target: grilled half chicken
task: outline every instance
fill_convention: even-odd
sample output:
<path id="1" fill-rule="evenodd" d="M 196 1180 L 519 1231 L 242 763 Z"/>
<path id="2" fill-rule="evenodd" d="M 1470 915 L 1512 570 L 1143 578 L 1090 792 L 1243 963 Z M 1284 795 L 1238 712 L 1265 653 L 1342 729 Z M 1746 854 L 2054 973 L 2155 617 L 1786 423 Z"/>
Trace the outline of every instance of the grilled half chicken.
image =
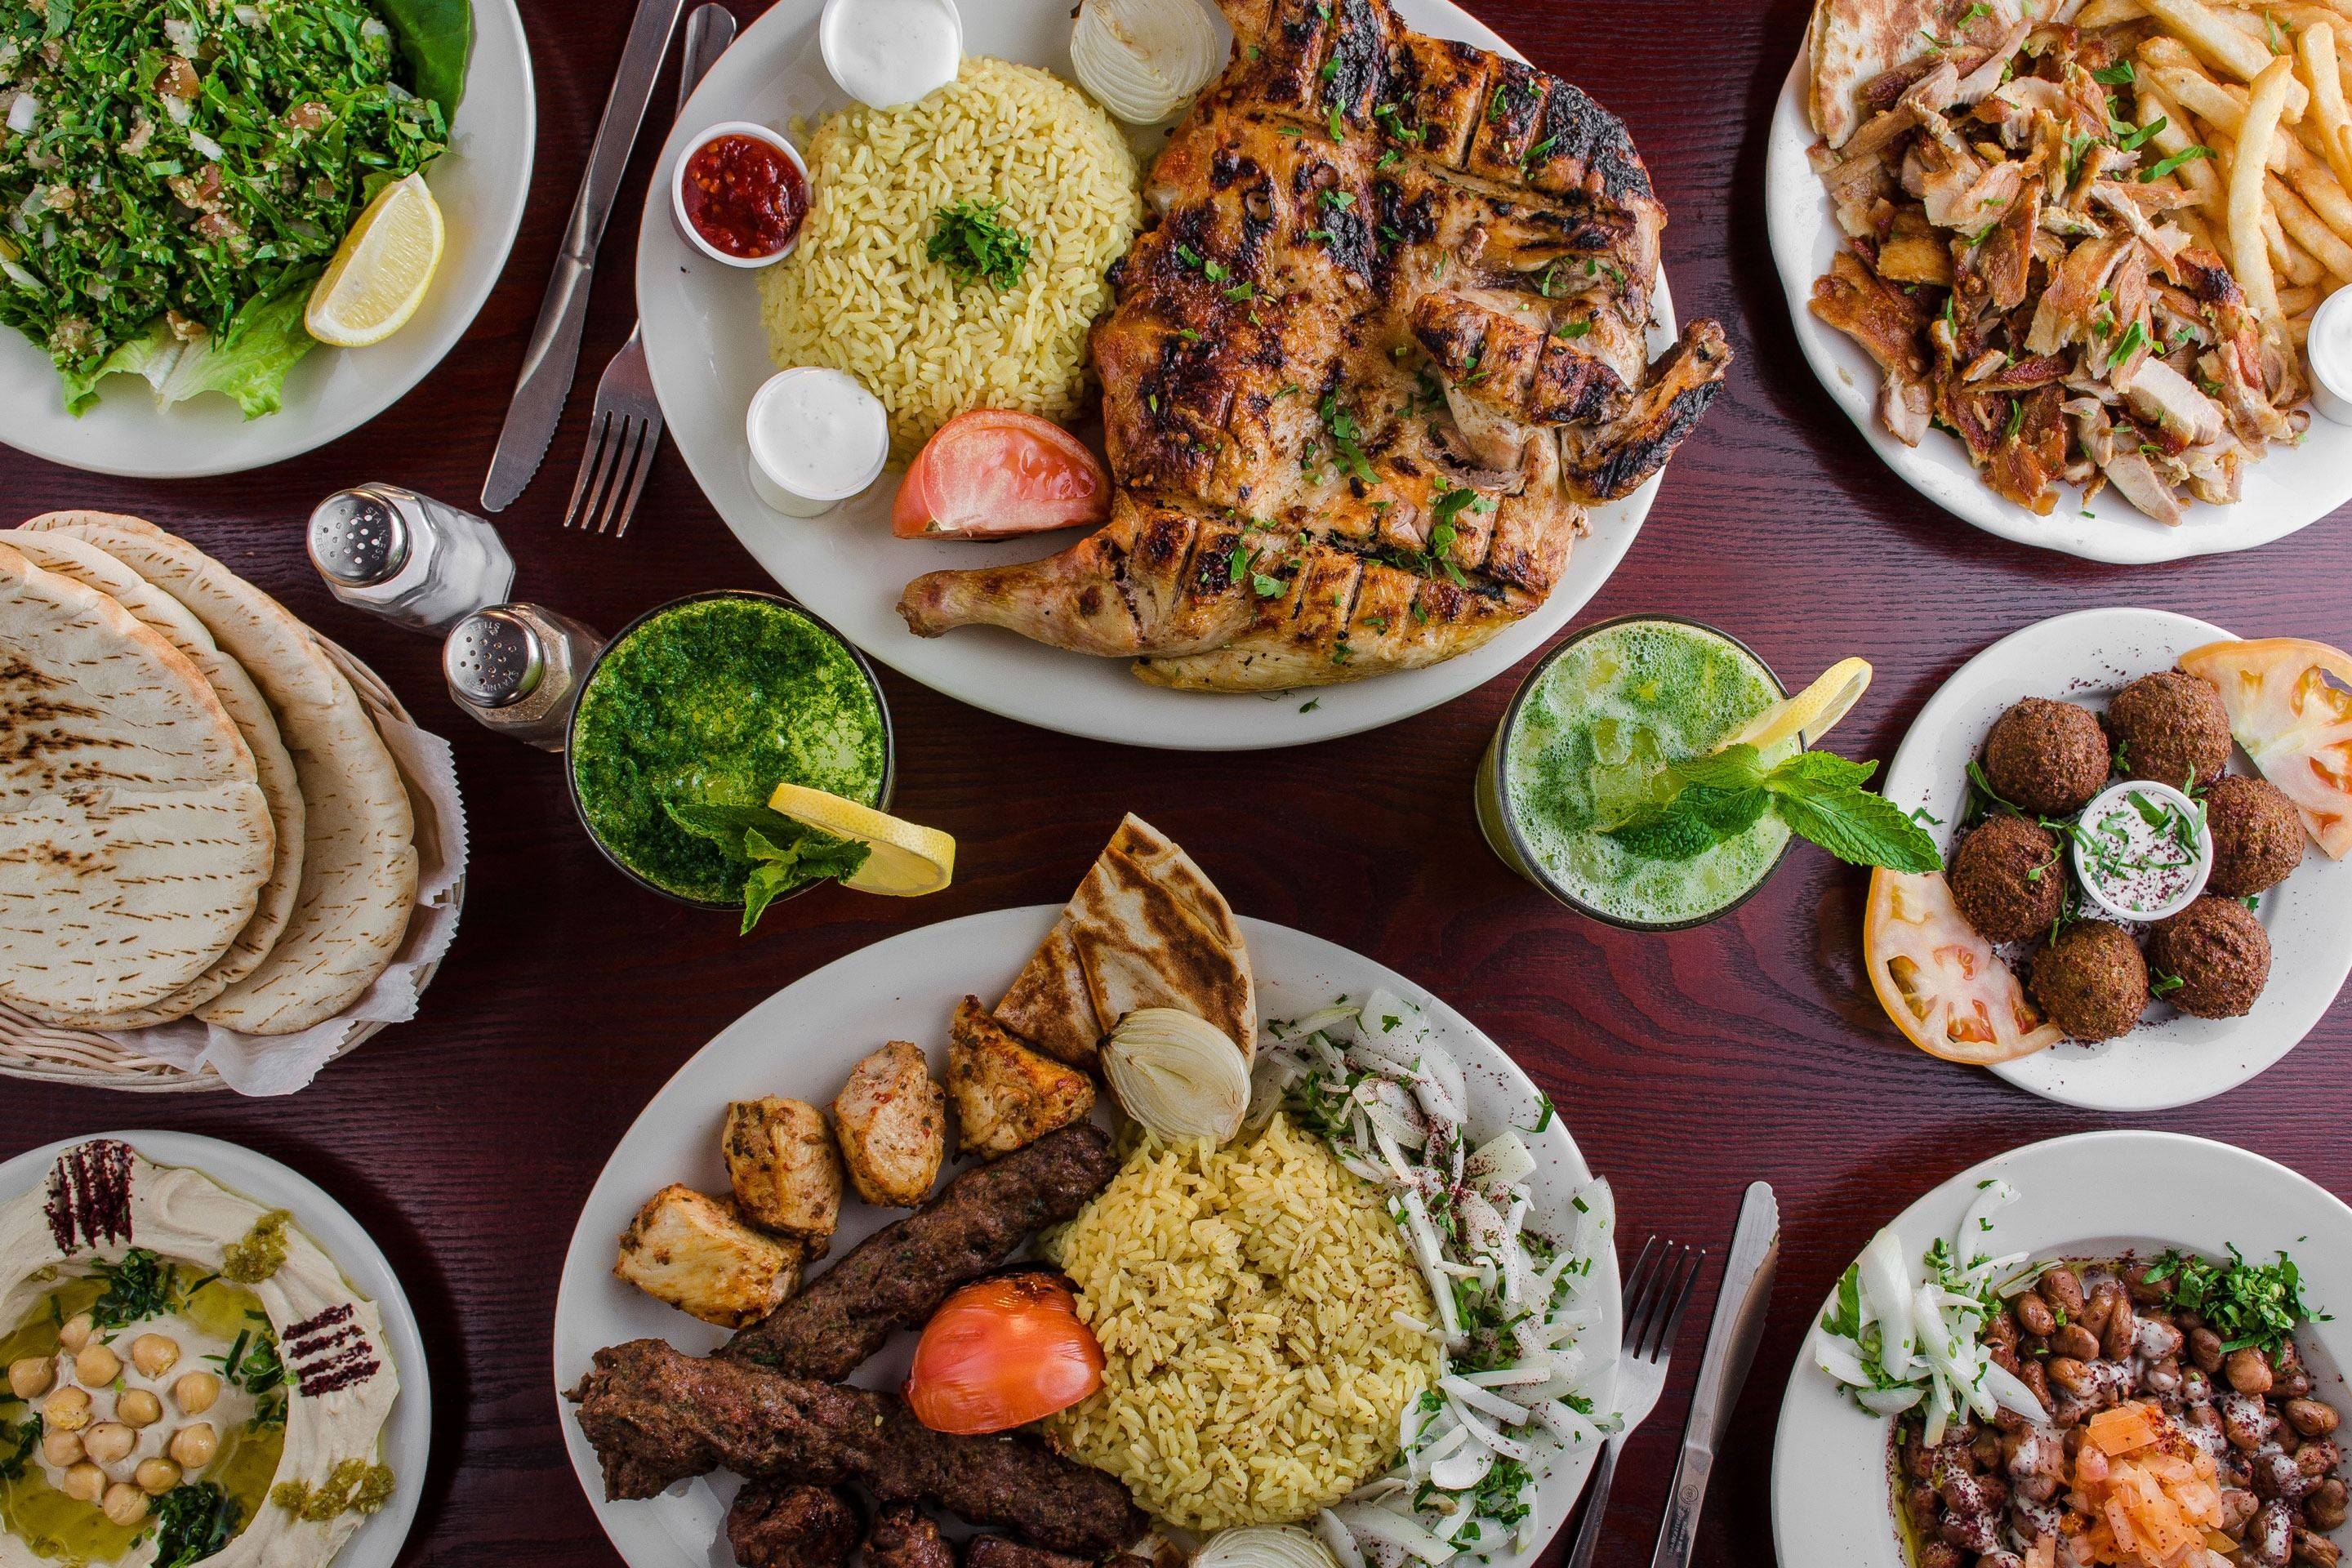
<path id="1" fill-rule="evenodd" d="M 1471 650 L 1541 605 L 1563 569 L 1589 505 L 1626 496 L 1657 471 L 1717 393 L 1731 356 L 1717 323 L 1700 320 L 1654 365 L 1645 347 L 1664 215 L 1622 124 L 1570 84 L 1471 47 L 1408 33 L 1382 0 L 1222 0 L 1238 38 L 1235 59 L 1158 157 L 1146 187 L 1151 224 L 1112 273 L 1117 302 L 1093 333 L 1116 497 L 1110 523 L 1063 553 L 1034 563 L 929 574 L 909 585 L 898 607 L 919 635 L 986 623 L 1080 653 L 1134 658 L 1145 681 L 1181 689 L 1244 691 L 1326 684 L 1433 664 Z"/>

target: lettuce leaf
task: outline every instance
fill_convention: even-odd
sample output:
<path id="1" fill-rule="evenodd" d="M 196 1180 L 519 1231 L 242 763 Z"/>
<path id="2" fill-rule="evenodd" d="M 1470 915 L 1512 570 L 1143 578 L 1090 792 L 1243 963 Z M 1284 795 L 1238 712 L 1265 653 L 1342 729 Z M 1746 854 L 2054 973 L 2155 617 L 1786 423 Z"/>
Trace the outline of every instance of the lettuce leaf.
<path id="1" fill-rule="evenodd" d="M 167 406 L 209 392 L 232 397 L 248 420 L 279 411 L 286 375 L 316 345 L 302 323 L 310 288 L 307 280 L 271 298 L 248 302 L 226 332 L 191 343 L 177 339 L 160 317 L 142 337 L 123 342 L 90 373 L 65 374 L 67 408 L 79 416 L 98 401 L 100 382 L 114 374 L 138 374 L 149 382 L 159 406 Z"/>
<path id="2" fill-rule="evenodd" d="M 397 51 L 408 66 L 416 93 L 440 105 L 446 120 L 453 121 L 462 95 L 475 37 L 470 0 L 376 0 L 376 7 L 392 31 Z"/>

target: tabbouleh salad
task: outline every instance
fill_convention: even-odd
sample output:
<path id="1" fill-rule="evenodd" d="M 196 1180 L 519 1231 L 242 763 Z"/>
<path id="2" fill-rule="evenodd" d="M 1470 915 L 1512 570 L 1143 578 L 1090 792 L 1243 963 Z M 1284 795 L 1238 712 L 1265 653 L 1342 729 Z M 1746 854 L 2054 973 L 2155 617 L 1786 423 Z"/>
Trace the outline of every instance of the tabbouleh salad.
<path id="1" fill-rule="evenodd" d="M 308 291 L 353 222 L 381 186 L 425 166 L 443 151 L 471 30 L 465 0 L 0 0 L 0 317 L 48 352 L 64 382 L 67 406 L 78 415 L 96 402 L 100 378 L 120 372 L 144 375 L 163 405 L 211 391 L 232 396 L 249 418 L 278 409 L 285 375 L 313 344 L 301 321 Z"/>

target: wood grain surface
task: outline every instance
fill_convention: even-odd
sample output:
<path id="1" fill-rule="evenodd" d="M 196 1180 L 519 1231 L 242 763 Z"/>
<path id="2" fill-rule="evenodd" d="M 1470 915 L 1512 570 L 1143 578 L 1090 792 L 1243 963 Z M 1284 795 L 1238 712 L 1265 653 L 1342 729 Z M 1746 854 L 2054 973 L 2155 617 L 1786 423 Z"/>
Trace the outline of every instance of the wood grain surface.
<path id="1" fill-rule="evenodd" d="M 1472 770 L 1514 685 L 1508 679 L 1390 730 L 1307 749 L 1218 757 L 1129 751 L 1015 726 L 886 676 L 900 742 L 898 810 L 955 833 L 962 850 L 952 890 L 909 905 L 825 889 L 775 909 L 756 938 L 638 890 L 609 869 L 575 826 L 556 761 L 476 728 L 441 693 L 435 645 L 333 605 L 303 559 L 301 520 L 327 490 L 379 477 L 468 504 L 478 489 L 632 8 L 527 0 L 542 129 L 532 207 L 505 278 L 475 329 L 435 375 L 368 427 L 304 459 L 237 479 L 152 486 L 79 475 L 0 450 L 0 515 L 80 505 L 142 513 L 191 537 L 362 656 L 457 747 L 475 849 L 465 929 L 418 1021 L 386 1033 L 293 1100 L 143 1100 L 11 1083 L 0 1089 L 0 1156 L 62 1136 L 161 1125 L 231 1137 L 289 1162 L 340 1196 L 383 1245 L 422 1313 L 436 1398 L 436 1456 L 406 1563 L 532 1568 L 614 1562 L 565 1462 L 549 1358 L 556 1277 L 579 1205 L 616 1139 L 676 1066 L 740 1012 L 816 966 L 912 924 L 1066 897 L 1123 811 L 1138 810 L 1192 850 L 1239 910 L 1341 942 L 1433 987 L 1506 1046 L 1556 1098 L 1590 1161 L 1616 1184 L 1630 1244 L 1654 1231 L 1721 1251 L 1744 1184 L 1774 1182 L 1787 1223 L 1777 1301 L 1706 1510 L 1697 1561 L 1721 1568 L 1770 1564 L 1769 1477 L 1775 1413 L 1807 1320 L 1851 1255 L 1911 1197 L 1996 1150 L 2112 1122 L 2060 1109 L 1902 1046 L 1858 979 L 1861 878 L 1801 846 L 1765 891 L 1723 922 L 1665 939 L 1583 922 L 1508 873 L 1484 847 L 1471 812 Z M 1806 0 L 1469 0 L 1538 65 L 1578 80 L 1628 120 L 1673 216 L 1664 251 L 1682 315 L 1721 317 L 1739 355 L 1729 390 L 1675 459 L 1638 546 L 1581 618 L 1672 609 L 1738 635 L 1794 682 L 1852 653 L 1877 665 L 1877 685 L 1837 739 L 1850 754 L 1888 757 L 1920 704 L 1969 655 L 2013 628 L 2072 608 L 2136 603 L 2195 614 L 2240 630 L 2352 641 L 2352 531 L 2340 516 L 2259 552 L 2142 571 L 2101 568 L 1993 540 L 1942 514 L 1894 480 L 1815 383 L 1799 354 L 1765 242 L 1762 128 L 1804 27 Z M 614 223 L 574 402 L 539 482 L 503 521 L 526 595 L 612 630 L 654 603 L 692 591 L 765 583 L 668 452 L 625 543 L 558 531 L 594 374 L 630 329 L 629 262 L 650 136 Z M 2144 1123 L 2234 1142 L 2352 1194 L 2352 1016 L 2340 1005 L 2294 1055 L 2232 1095 Z M 1646 1563 L 1712 1294 L 1712 1269 L 1663 1406 L 1628 1447 L 1601 1561 Z"/>

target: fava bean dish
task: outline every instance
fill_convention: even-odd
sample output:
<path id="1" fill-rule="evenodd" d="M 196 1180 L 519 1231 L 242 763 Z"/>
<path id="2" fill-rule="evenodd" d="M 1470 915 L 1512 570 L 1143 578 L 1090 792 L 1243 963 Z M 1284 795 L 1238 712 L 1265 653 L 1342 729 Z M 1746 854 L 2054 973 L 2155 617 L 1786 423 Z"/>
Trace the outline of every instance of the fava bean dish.
<path id="1" fill-rule="evenodd" d="M 269 0 L 227 5 L 217 0 L 0 0 L 0 317 L 49 353 L 76 414 L 95 403 L 102 378 L 120 372 L 145 376 L 163 405 L 213 391 L 233 397 L 249 417 L 276 411 L 287 373 L 313 345 L 303 321 L 308 293 L 362 209 L 384 185 L 425 167 L 444 150 L 467 55 L 467 8 L 410 0 Z"/>
<path id="2" fill-rule="evenodd" d="M 1894 1231 L 1882 1231 L 1847 1274 L 1815 1344 L 1815 1360 L 1866 1409 L 1893 1417 L 1890 1465 L 1895 1518 L 1916 1568 L 2336 1568 L 2341 1550 L 2329 1537 L 2347 1521 L 2338 1406 L 2301 1356 L 2297 1330 L 2326 1316 L 2305 1300 L 2300 1271 L 2285 1253 L 2258 1263 L 2231 1247 L 2219 1259 L 2174 1249 L 2125 1257 L 2029 1260 L 2021 1254 L 1990 1258 L 1990 1215 L 2014 1195 L 2005 1183 L 1991 1182 L 1951 1240 L 1937 1239 L 1913 1268 Z"/>

